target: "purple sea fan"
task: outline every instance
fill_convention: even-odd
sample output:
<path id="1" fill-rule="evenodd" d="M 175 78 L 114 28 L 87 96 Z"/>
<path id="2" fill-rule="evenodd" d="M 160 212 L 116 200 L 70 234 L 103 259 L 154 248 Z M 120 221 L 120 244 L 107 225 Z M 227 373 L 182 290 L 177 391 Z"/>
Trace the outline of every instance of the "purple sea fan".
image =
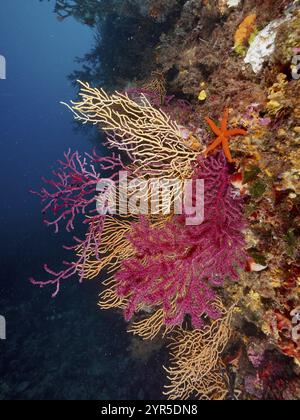
<path id="1" fill-rule="evenodd" d="M 162 228 L 152 228 L 144 218 L 135 225 L 132 233 L 129 238 L 136 251 L 135 256 L 123 262 L 120 270 L 116 275 L 118 295 L 129 297 L 127 307 L 125 311 L 125 319 L 130 319 L 139 306 L 144 304 L 154 307 L 162 307 L 165 315 L 164 322 L 169 326 L 182 324 L 185 315 L 189 315 L 194 327 L 199 328 L 203 327 L 203 315 L 213 319 L 219 318 L 219 314 L 215 306 L 216 292 L 213 286 L 221 286 L 226 278 L 238 279 L 237 267 L 244 267 L 247 256 L 245 250 L 245 244 L 242 231 L 245 226 L 243 215 L 243 201 L 236 193 L 231 183 L 227 162 L 223 154 L 206 158 L 201 157 L 196 164 L 194 174 L 194 179 L 205 179 L 205 209 L 204 222 L 197 226 L 187 226 L 185 216 L 176 216 Z"/>
<path id="2" fill-rule="evenodd" d="M 52 297 L 56 296 L 60 290 L 61 283 L 78 273 L 81 282 L 85 275 L 85 265 L 91 255 L 96 259 L 100 259 L 100 249 L 106 214 L 98 213 L 96 209 L 102 193 L 104 210 L 106 204 L 105 191 L 97 188 L 99 181 L 109 179 L 113 181 L 118 179 L 119 170 L 126 170 L 120 156 L 102 156 L 97 154 L 95 149 L 91 155 L 87 153 L 83 156 L 70 150 L 64 154 L 64 160 L 60 160 L 58 169 L 53 172 L 53 179 L 43 179 L 46 185 L 38 192 L 31 192 L 39 196 L 43 205 L 42 211 L 44 219 L 44 223 L 48 226 L 54 226 L 57 233 L 61 224 L 65 223 L 67 232 L 74 230 L 74 223 L 78 216 L 84 215 L 80 222 L 88 228 L 82 240 L 74 236 L 74 246 L 64 246 L 65 249 L 71 250 L 76 254 L 75 261 L 64 261 L 60 270 L 54 270 L 44 263 L 44 268 L 47 274 L 47 278 L 43 280 L 37 280 L 30 278 L 31 283 L 40 287 L 51 285 L 56 286 Z"/>
<path id="3" fill-rule="evenodd" d="M 53 179 L 43 179 L 45 186 L 42 187 L 40 191 L 30 191 L 34 194 L 40 197 L 43 207 L 42 212 L 44 216 L 44 223 L 48 226 L 54 226 L 56 234 L 59 230 L 59 225 L 65 222 L 67 231 L 74 231 L 74 222 L 78 215 L 87 215 L 91 213 L 91 209 L 95 214 L 96 204 L 99 197 L 96 192 L 97 185 L 102 179 L 106 179 L 105 174 L 112 172 L 109 178 L 113 180 L 118 176 L 118 170 L 126 169 L 121 160 L 120 156 L 103 157 L 98 155 L 94 149 L 92 156 L 87 153 L 82 157 L 78 151 L 73 152 L 70 150 L 64 154 L 64 159 L 58 161 L 60 167 L 56 170 L 52 171 Z"/>
<path id="4" fill-rule="evenodd" d="M 193 179 L 203 179 L 205 191 L 204 196 L 204 220 L 202 224 L 195 226 L 186 226 L 185 230 L 187 242 L 190 246 L 196 246 L 198 251 L 195 255 L 195 260 L 201 265 L 201 276 L 207 278 L 212 285 L 222 285 L 227 277 L 237 281 L 238 275 L 236 267 L 245 267 L 247 257 L 246 248 L 243 231 L 246 227 L 246 222 L 243 215 L 244 199 L 232 185 L 227 162 L 223 153 L 205 159 L 201 157 L 196 164 Z"/>

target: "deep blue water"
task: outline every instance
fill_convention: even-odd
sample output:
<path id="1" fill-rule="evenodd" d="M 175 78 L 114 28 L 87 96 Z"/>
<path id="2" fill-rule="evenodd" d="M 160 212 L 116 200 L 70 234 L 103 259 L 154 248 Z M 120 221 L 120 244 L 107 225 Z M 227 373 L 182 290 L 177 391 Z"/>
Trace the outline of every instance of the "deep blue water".
<path id="1" fill-rule="evenodd" d="M 58 102 L 76 97 L 76 90 L 66 78 L 76 68 L 75 57 L 84 55 L 90 48 L 93 42 L 92 30 L 70 18 L 60 23 L 53 13 L 53 2 L 40 2 L 36 0 L 0 0 L 0 54 L 6 58 L 7 68 L 7 80 L 0 80 L 1 161 L 0 168 L 1 183 L 1 251 L 0 314 L 7 318 L 7 341 L 0 340 L 0 399 L 111 399 L 160 398 L 163 374 L 159 352 L 150 352 L 144 361 L 132 353 L 132 338 L 126 333 L 121 314 L 100 311 L 96 304 L 100 287 L 99 280 L 79 285 L 77 279 L 70 280 L 56 299 L 51 299 L 51 289 L 38 289 L 29 283 L 28 278 L 32 276 L 38 278 L 43 274 L 42 266 L 46 261 L 54 268 L 59 268 L 64 256 L 61 246 L 72 239 L 66 235 L 58 236 L 41 223 L 40 202 L 29 194 L 29 189 L 40 187 L 40 177 L 49 175 L 53 163 L 69 148 L 88 151 L 91 146 L 86 134 L 74 132 L 72 115 Z"/>

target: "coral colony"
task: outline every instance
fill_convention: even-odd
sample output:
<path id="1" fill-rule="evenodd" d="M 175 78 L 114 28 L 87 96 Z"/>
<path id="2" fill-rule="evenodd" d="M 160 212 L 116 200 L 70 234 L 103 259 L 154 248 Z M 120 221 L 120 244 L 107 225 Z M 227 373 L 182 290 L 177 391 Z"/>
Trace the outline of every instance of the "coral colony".
<path id="1" fill-rule="evenodd" d="M 219 130 L 209 119 L 208 121 L 220 138 L 203 152 L 194 152 L 182 136 L 180 127 L 161 110 L 152 106 L 142 93 L 139 104 L 126 95 L 116 94 L 108 96 L 104 91 L 92 88 L 87 84 L 82 83 L 81 102 L 72 103 L 70 107 L 76 118 L 85 122 L 99 123 L 108 134 L 108 146 L 126 152 L 130 161 L 127 165 L 128 176 L 159 179 L 176 175 L 180 181 L 190 176 L 194 180 L 204 180 L 204 219 L 200 224 L 191 226 L 187 222 L 186 207 L 181 215 L 164 214 L 166 209 L 158 207 L 161 212 L 144 216 L 128 213 L 127 218 L 95 213 L 96 202 L 100 199 L 95 190 L 108 171 L 112 172 L 109 179 L 115 179 L 119 169 L 127 169 L 119 156 L 101 157 L 94 153 L 81 158 L 77 152 L 68 151 L 58 170 L 53 172 L 54 180 L 44 180 L 46 185 L 38 194 L 44 204 L 43 213 L 52 217 L 44 222 L 49 226 L 54 226 L 56 233 L 64 222 L 68 231 L 73 230 L 76 217 L 83 214 L 88 228 L 84 241 L 77 239 L 73 249 L 77 256 L 77 261 L 70 263 L 65 262 L 66 268 L 58 272 L 45 268 L 51 279 L 43 281 L 30 280 L 41 287 L 52 283 L 56 287 L 53 297 L 59 292 L 61 282 L 77 273 L 81 280 L 95 276 L 94 269 L 98 273 L 109 265 L 112 278 L 108 288 L 103 292 L 100 306 L 123 308 L 125 320 L 129 321 L 138 314 L 144 314 L 146 306 L 150 315 L 132 326 L 134 332 L 143 336 L 147 329 L 152 338 L 162 331 L 166 332 L 182 325 L 189 317 L 191 328 L 200 329 L 222 316 L 217 288 L 223 286 L 225 281 L 238 279 L 238 270 L 245 268 L 247 260 L 243 230 L 246 226 L 243 214 L 243 199 L 232 184 L 228 163 L 225 156 L 230 157 L 228 138 L 233 135 L 246 135 L 246 130 L 227 130 L 228 111 L 226 111 Z M 116 249 L 121 241 L 123 249 L 119 256 L 109 254 L 108 246 Z M 221 151 L 210 154 L 221 142 L 226 154 Z M 192 203 L 196 198 L 196 190 L 192 189 Z M 127 229 L 119 229 L 127 224 Z M 102 199 L 104 191 L 100 191 Z"/>
<path id="2" fill-rule="evenodd" d="M 36 194 L 42 201 L 44 222 L 57 233 L 63 226 L 72 233 L 81 222 L 87 230 L 83 238 L 74 237 L 74 245 L 68 248 L 74 256 L 57 270 L 45 266 L 45 279 L 31 279 L 32 283 L 41 287 L 52 286 L 54 298 L 68 279 L 78 276 L 80 280 L 101 278 L 99 307 L 105 310 L 120 309 L 130 332 L 141 340 L 162 339 L 170 350 L 169 366 L 164 367 L 168 380 L 162 395 L 170 399 L 299 399 L 300 332 L 299 267 L 299 167 L 300 101 L 299 78 L 295 77 L 295 57 L 300 47 L 300 19 L 298 1 L 266 1 L 259 7 L 252 1 L 188 1 L 182 9 L 177 1 L 164 2 L 148 0 L 138 13 L 154 22 L 164 22 L 176 15 L 177 22 L 174 28 L 160 37 L 155 57 L 156 69 L 151 69 L 147 77 L 112 93 L 84 81 L 78 81 L 80 87 L 79 100 L 65 105 L 73 114 L 76 121 L 96 126 L 104 132 L 106 140 L 101 154 L 95 150 L 82 156 L 69 150 L 53 175 Z M 61 6 L 56 10 L 62 21 L 74 13 L 71 7 L 66 14 Z M 219 20 L 223 22 L 212 30 L 212 23 Z"/>

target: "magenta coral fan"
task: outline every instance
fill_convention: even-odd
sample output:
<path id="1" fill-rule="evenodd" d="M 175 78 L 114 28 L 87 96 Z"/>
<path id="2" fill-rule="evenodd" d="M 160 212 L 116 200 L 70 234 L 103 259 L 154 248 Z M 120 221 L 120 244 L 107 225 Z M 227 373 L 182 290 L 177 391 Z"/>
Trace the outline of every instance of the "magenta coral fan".
<path id="1" fill-rule="evenodd" d="M 87 216 L 83 222 L 88 227 L 84 239 L 79 239 L 74 236 L 75 245 L 63 248 L 74 251 L 77 255 L 76 260 L 71 262 L 63 261 L 63 267 L 57 271 L 50 269 L 46 263 L 43 267 L 50 278 L 43 280 L 36 280 L 32 278 L 30 280 L 32 284 L 42 287 L 49 285 L 55 286 L 55 290 L 51 297 L 56 297 L 60 289 L 61 282 L 70 278 L 78 273 L 81 281 L 83 280 L 85 263 L 91 251 L 96 259 L 100 259 L 99 251 L 104 225 L 105 215 L 96 213 L 96 202 L 102 191 L 96 189 L 98 183 L 103 179 L 109 178 L 113 181 L 118 175 L 118 169 L 126 169 L 122 162 L 120 157 L 114 155 L 110 157 L 103 157 L 98 155 L 94 150 L 91 156 L 87 152 L 83 158 L 77 151 L 73 152 L 69 151 L 64 154 L 64 160 L 60 160 L 58 170 L 53 171 L 53 179 L 42 179 L 48 188 L 44 187 L 38 192 L 31 191 L 40 197 L 43 205 L 42 212 L 44 216 L 44 221 L 47 226 L 54 226 L 57 233 L 59 229 L 59 225 L 65 222 L 67 231 L 73 230 L 76 217 L 81 214 Z"/>
<path id="2" fill-rule="evenodd" d="M 205 179 L 205 211 L 204 222 L 197 226 L 186 226 L 184 217 L 176 216 L 162 228 L 151 228 L 145 219 L 136 224 L 129 239 L 135 248 L 136 252 L 135 256 L 123 262 L 120 271 L 116 274 L 118 295 L 129 297 L 125 315 L 126 320 L 130 319 L 139 306 L 144 304 L 156 307 L 163 307 L 166 326 L 179 325 L 183 322 L 185 315 L 190 315 L 194 327 L 199 328 L 203 325 L 203 315 L 216 319 L 219 315 L 214 304 L 216 295 L 213 287 L 222 285 L 226 278 L 238 279 L 237 267 L 243 267 L 246 259 L 245 246 L 242 230 L 245 226 L 243 215 L 243 201 L 236 193 L 230 181 L 230 176 L 226 160 L 223 153 L 206 159 L 200 157 L 195 167 L 194 179 Z"/>
<path id="3" fill-rule="evenodd" d="M 99 252 L 104 225 L 104 221 L 105 217 L 101 215 L 97 215 L 85 220 L 83 224 L 88 224 L 87 232 L 83 240 L 74 237 L 75 245 L 68 247 L 64 246 L 65 249 L 75 251 L 80 248 L 82 251 L 73 262 L 63 261 L 63 267 L 60 271 L 55 271 L 49 268 L 48 264 L 44 264 L 44 270 L 50 277 L 44 280 L 35 280 L 34 278 L 30 278 L 31 283 L 42 288 L 49 285 L 55 286 L 55 290 L 52 295 L 53 298 L 56 297 L 60 290 L 61 282 L 70 278 L 79 273 L 80 281 L 83 281 L 85 263 L 88 256 L 88 252 L 92 249 L 96 259 L 100 259 Z"/>
<path id="4" fill-rule="evenodd" d="M 53 179 L 42 179 L 48 188 L 42 187 L 40 192 L 30 191 L 39 196 L 43 205 L 42 213 L 45 215 L 44 223 L 48 226 L 54 226 L 57 233 L 61 222 L 66 221 L 66 228 L 68 232 L 74 229 L 74 221 L 79 214 L 87 214 L 92 205 L 97 202 L 96 186 L 103 178 L 103 173 L 117 169 L 125 169 L 120 158 L 114 155 L 110 157 L 105 157 L 99 156 L 94 150 L 92 155 L 86 154 L 82 158 L 77 151 L 73 152 L 70 150 L 64 153 L 64 160 L 58 160 L 59 166 L 58 170 L 52 171 Z M 112 179 L 118 175 L 118 171 L 109 177 Z M 50 220 L 45 218 L 50 213 Z M 98 169 L 96 171 L 96 165 L 98 165 Z"/>

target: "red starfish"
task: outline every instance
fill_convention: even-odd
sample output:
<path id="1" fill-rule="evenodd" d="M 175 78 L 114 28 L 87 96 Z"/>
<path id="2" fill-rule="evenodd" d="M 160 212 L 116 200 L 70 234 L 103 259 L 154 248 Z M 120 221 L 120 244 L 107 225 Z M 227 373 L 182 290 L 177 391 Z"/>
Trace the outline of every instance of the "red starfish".
<path id="1" fill-rule="evenodd" d="M 218 137 L 216 139 L 212 144 L 208 146 L 204 153 L 207 157 L 208 154 L 214 150 L 215 150 L 221 143 L 226 157 L 229 162 L 233 162 L 229 147 L 229 138 L 233 136 L 242 135 L 246 135 L 248 131 L 241 129 L 233 129 L 229 130 L 227 129 L 229 113 L 229 109 L 225 109 L 223 118 L 222 119 L 220 128 L 216 126 L 216 124 L 209 118 L 205 119 L 213 131 Z"/>

